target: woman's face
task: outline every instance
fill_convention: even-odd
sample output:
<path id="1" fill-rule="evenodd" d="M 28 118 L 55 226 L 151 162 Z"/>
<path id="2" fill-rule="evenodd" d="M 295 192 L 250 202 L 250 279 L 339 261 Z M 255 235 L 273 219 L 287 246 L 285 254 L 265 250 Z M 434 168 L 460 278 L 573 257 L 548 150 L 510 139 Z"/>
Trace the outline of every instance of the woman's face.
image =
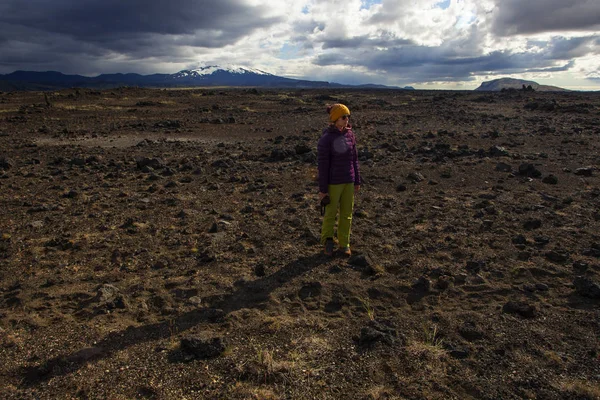
<path id="1" fill-rule="evenodd" d="M 335 123 L 336 127 L 341 130 L 347 126 L 349 121 L 349 115 L 343 115 L 342 117 L 338 118 L 338 119 Z"/>

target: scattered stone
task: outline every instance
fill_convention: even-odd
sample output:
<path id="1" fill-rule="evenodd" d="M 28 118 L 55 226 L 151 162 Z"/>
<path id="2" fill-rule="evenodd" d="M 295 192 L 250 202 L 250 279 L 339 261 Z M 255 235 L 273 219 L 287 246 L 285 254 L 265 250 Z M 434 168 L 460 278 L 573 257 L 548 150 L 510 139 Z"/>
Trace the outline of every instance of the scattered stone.
<path id="1" fill-rule="evenodd" d="M 559 250 L 558 251 L 554 250 L 553 250 L 546 253 L 545 257 L 549 260 L 556 263 L 564 263 L 569 260 L 570 256 L 568 252 Z"/>
<path id="2" fill-rule="evenodd" d="M 575 175 L 581 176 L 590 177 L 594 174 L 593 173 L 594 168 L 590 166 L 587 167 L 579 168 L 575 170 Z"/>
<path id="3" fill-rule="evenodd" d="M 367 255 L 363 254 L 358 254 L 351 256 L 348 262 L 351 265 L 359 267 L 368 267 L 370 263 L 370 261 Z"/>
<path id="4" fill-rule="evenodd" d="M 301 300 L 306 300 L 310 298 L 320 297 L 322 290 L 322 284 L 319 282 L 312 282 L 307 284 L 306 284 L 299 290 L 298 295 Z"/>
<path id="5" fill-rule="evenodd" d="M 510 314 L 515 314 L 519 315 L 524 318 L 533 318 L 537 316 L 537 309 L 532 305 L 526 302 L 522 301 L 508 301 L 503 307 L 503 312 Z"/>
<path id="6" fill-rule="evenodd" d="M 460 273 L 456 275 L 454 279 L 454 283 L 457 285 L 461 285 L 465 284 L 468 278 L 468 275 L 463 273 Z"/>
<path id="7" fill-rule="evenodd" d="M 538 178 L 542 175 L 541 171 L 537 170 L 533 164 L 528 163 L 524 163 L 519 166 L 519 167 L 518 171 L 519 175 L 525 176 L 533 178 Z"/>
<path id="8" fill-rule="evenodd" d="M 38 220 L 39 221 L 34 221 L 30 222 L 27 226 L 33 228 L 37 228 L 35 229 L 42 228 L 44 225 L 44 221 Z"/>
<path id="9" fill-rule="evenodd" d="M 532 230 L 539 229 L 542 225 L 542 221 L 538 219 L 529 219 L 525 221 L 523 225 L 524 229 L 528 230 Z"/>
<path id="10" fill-rule="evenodd" d="M 554 175 L 550 174 L 542 179 L 542 182 L 547 184 L 556 185 L 558 182 L 558 178 Z"/>
<path id="11" fill-rule="evenodd" d="M 549 286 L 543 283 L 536 283 L 535 286 L 536 290 L 540 291 L 544 291 L 544 292 L 549 290 Z"/>
<path id="12" fill-rule="evenodd" d="M 279 148 L 275 148 L 271 150 L 270 159 L 273 161 L 282 161 L 291 156 L 292 156 L 291 152 L 287 150 Z"/>
<path id="13" fill-rule="evenodd" d="M 164 168 L 165 165 L 164 165 L 163 161 L 158 158 L 151 158 L 145 157 L 137 160 L 136 159 L 137 168 L 141 170 L 145 167 L 149 167 L 153 169 L 151 170 L 157 169 Z"/>
<path id="14" fill-rule="evenodd" d="M 69 162 L 70 165 L 80 166 L 84 166 L 85 164 L 85 158 L 81 157 L 73 157 Z"/>
<path id="15" fill-rule="evenodd" d="M 470 284 L 475 285 L 482 285 L 487 283 L 487 281 L 481 275 L 477 274 L 476 275 L 470 276 L 468 280 Z"/>
<path id="16" fill-rule="evenodd" d="M 451 357 L 457 359 L 465 359 L 469 357 L 469 353 L 468 349 L 462 347 L 450 345 L 451 344 L 445 344 L 444 346 L 445 348 L 448 352 Z"/>
<path id="17" fill-rule="evenodd" d="M 203 359 L 213 358 L 222 354 L 225 350 L 226 346 L 222 337 L 215 336 L 209 333 L 204 333 L 197 336 L 191 336 L 184 338 L 182 338 L 180 343 L 182 351 L 186 360 L 190 360 L 194 358 Z"/>
<path id="18" fill-rule="evenodd" d="M 584 256 L 588 256 L 598 258 L 600 258 L 600 244 L 596 243 L 593 243 L 590 248 L 584 249 L 582 253 Z"/>
<path id="19" fill-rule="evenodd" d="M 481 267 L 485 265 L 485 262 L 479 261 L 468 261 L 466 264 L 466 268 L 469 273 L 474 274 L 478 274 L 481 269 Z"/>
<path id="20" fill-rule="evenodd" d="M 521 234 L 519 234 L 511 239 L 512 243 L 516 245 L 526 245 L 528 242 L 525 236 Z"/>
<path id="21" fill-rule="evenodd" d="M 550 242 L 550 238 L 546 237 L 547 236 L 536 236 L 535 238 L 534 236 L 535 245 L 539 247 L 543 247 Z"/>
<path id="22" fill-rule="evenodd" d="M 427 278 L 424 276 L 422 276 L 415 280 L 411 286 L 414 290 L 423 292 L 428 293 L 431 289 L 431 281 Z"/>
<path id="23" fill-rule="evenodd" d="M 5 157 L 0 157 L 0 170 L 7 170 L 13 168 L 15 164 L 14 163 L 12 160 Z"/>
<path id="24" fill-rule="evenodd" d="M 78 192 L 74 190 L 70 190 L 70 191 L 64 194 L 63 196 L 64 198 L 68 198 L 73 199 L 78 197 L 79 195 L 79 193 Z"/>
<path id="25" fill-rule="evenodd" d="M 575 261 L 572 266 L 575 272 L 576 271 L 578 273 L 582 273 L 586 272 L 589 266 L 588 263 L 587 263 L 580 261 Z"/>
<path id="26" fill-rule="evenodd" d="M 165 121 L 161 121 L 154 124 L 154 127 L 159 128 L 164 128 L 177 129 L 182 127 L 182 125 L 180 121 L 176 120 L 163 120 Z"/>
<path id="27" fill-rule="evenodd" d="M 382 273 L 385 271 L 383 267 L 376 262 L 368 253 L 364 254 L 355 254 L 351 256 L 348 260 L 348 264 L 357 267 L 363 268 L 364 272 L 370 275 L 377 275 Z"/>
<path id="28" fill-rule="evenodd" d="M 95 302 L 100 303 L 100 307 L 111 310 L 112 309 L 126 309 L 128 305 L 124 297 L 120 292 L 118 288 L 112 285 L 108 284 L 104 284 L 98 289 L 95 299 L 94 297 Z"/>
<path id="29" fill-rule="evenodd" d="M 266 274 L 265 266 L 263 264 L 259 264 L 255 266 L 254 271 L 255 275 L 258 277 L 264 277 Z"/>
<path id="30" fill-rule="evenodd" d="M 405 343 L 406 341 L 404 337 L 398 335 L 398 333 L 395 327 L 391 322 L 385 321 L 379 321 L 373 320 L 361 329 L 359 337 L 355 339 L 360 347 L 373 347 L 375 344 L 380 342 L 387 345 L 392 345 L 399 341 Z"/>
<path id="31" fill-rule="evenodd" d="M 361 218 L 368 218 L 369 216 L 367 212 L 363 210 L 358 210 L 353 213 L 354 217 Z"/>
<path id="32" fill-rule="evenodd" d="M 421 182 L 425 180 L 425 178 L 421 173 L 417 172 L 411 172 L 407 177 L 411 182 L 416 183 Z"/>
<path id="33" fill-rule="evenodd" d="M 301 155 L 308 153 L 312 150 L 308 145 L 304 144 L 299 144 L 295 146 L 295 150 L 296 154 Z"/>
<path id="34" fill-rule="evenodd" d="M 472 322 L 465 322 L 459 329 L 459 333 L 462 337 L 471 342 L 473 341 L 482 339 L 484 335 L 482 331 L 476 327 L 476 325 Z"/>
<path id="35" fill-rule="evenodd" d="M 488 152 L 491 157 L 495 157 L 508 156 L 509 154 L 507 150 L 503 147 L 499 146 L 492 146 L 489 150 L 489 152 Z"/>
<path id="36" fill-rule="evenodd" d="M 399 192 L 403 192 L 407 190 L 407 189 L 406 185 L 402 184 L 399 184 L 396 188 L 397 191 Z"/>
<path id="37" fill-rule="evenodd" d="M 248 205 L 246 206 L 240 210 L 240 213 L 247 214 L 251 213 L 255 210 L 254 209 L 252 206 Z"/>
<path id="38" fill-rule="evenodd" d="M 202 303 L 202 298 L 198 296 L 193 296 L 189 298 L 188 297 L 187 302 L 190 304 L 196 306 L 200 306 Z"/>
<path id="39" fill-rule="evenodd" d="M 505 163 L 497 163 L 495 169 L 496 171 L 503 172 L 508 172 L 508 173 L 512 172 L 512 167 L 509 165 Z"/>
<path id="40" fill-rule="evenodd" d="M 576 293 L 581 296 L 594 299 L 600 299 L 600 285 L 592 280 L 588 277 L 582 276 L 577 276 L 572 284 L 575 286 Z"/>
<path id="41" fill-rule="evenodd" d="M 435 288 L 442 291 L 448 289 L 448 288 L 450 285 L 450 277 L 448 276 L 440 276 L 437 281 L 435 285 Z"/>

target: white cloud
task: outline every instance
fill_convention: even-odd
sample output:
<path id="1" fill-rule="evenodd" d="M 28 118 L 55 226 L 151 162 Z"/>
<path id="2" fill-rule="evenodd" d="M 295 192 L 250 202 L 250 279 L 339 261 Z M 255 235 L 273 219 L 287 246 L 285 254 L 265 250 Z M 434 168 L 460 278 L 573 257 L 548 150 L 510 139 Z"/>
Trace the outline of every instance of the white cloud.
<path id="1" fill-rule="evenodd" d="M 156 0 L 143 1 L 144 18 L 155 23 L 141 22 L 139 12 L 129 14 L 132 5 L 110 0 L 58 0 L 54 3 L 32 0 L 29 8 L 37 7 L 34 13 L 23 11 L 17 0 L 7 0 L 0 5 L 0 74 L 18 69 L 56 69 L 66 72 L 87 74 L 109 72 L 167 73 L 207 63 L 221 63 L 245 65 L 283 76 L 354 83 L 410 84 L 419 87 L 475 87 L 482 79 L 511 75 L 560 80 L 565 85 L 586 82 L 586 78 L 598 77 L 600 35 L 598 26 L 600 5 L 596 0 L 532 0 L 525 3 L 517 0 L 304 0 L 289 2 L 266 0 L 205 0 L 198 15 L 198 1 L 178 0 L 165 12 Z M 110 7 L 122 9 L 123 20 L 114 27 L 103 23 L 114 16 Z M 79 13 L 81 1 L 93 7 L 95 15 Z M 48 11 L 58 19 L 38 23 Z M 85 19 L 86 32 L 80 34 L 81 18 Z M 596 79 L 590 85 L 600 85 Z"/>

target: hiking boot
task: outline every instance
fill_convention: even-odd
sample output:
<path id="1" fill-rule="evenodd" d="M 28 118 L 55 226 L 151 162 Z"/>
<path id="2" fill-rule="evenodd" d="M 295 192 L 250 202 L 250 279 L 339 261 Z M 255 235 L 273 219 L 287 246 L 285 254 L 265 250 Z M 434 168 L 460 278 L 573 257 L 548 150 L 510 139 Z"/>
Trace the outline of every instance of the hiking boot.
<path id="1" fill-rule="evenodd" d="M 325 244 L 324 250 L 324 254 L 328 256 L 333 256 L 333 254 L 334 242 L 332 238 L 327 238 Z"/>
<path id="2" fill-rule="evenodd" d="M 343 256 L 347 256 L 347 257 L 351 256 L 352 253 L 351 252 L 350 246 L 345 246 L 347 247 L 340 247 L 339 251 L 340 251 Z"/>

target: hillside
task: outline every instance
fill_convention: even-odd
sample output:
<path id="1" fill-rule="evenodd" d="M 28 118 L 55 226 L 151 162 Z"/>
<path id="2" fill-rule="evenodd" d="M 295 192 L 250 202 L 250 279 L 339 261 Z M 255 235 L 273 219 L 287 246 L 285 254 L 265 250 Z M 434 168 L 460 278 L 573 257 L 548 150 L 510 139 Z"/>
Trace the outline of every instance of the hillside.
<path id="1" fill-rule="evenodd" d="M 528 86 L 530 85 L 535 91 L 551 92 L 562 91 L 569 91 L 566 89 L 554 86 L 545 85 L 541 85 L 536 82 L 532 81 L 525 80 L 512 78 L 501 78 L 493 80 L 483 82 L 479 87 L 474 90 L 479 91 L 500 91 L 503 89 L 522 89 L 523 85 Z"/>
<path id="2" fill-rule="evenodd" d="M 68 75 L 53 71 L 42 72 L 18 71 L 4 75 L 0 75 L 0 91 L 43 90 L 57 90 L 76 87 L 85 88 L 104 89 L 125 86 L 132 86 L 144 88 L 208 87 L 213 86 L 286 88 L 335 88 L 348 87 L 385 89 L 390 87 L 382 85 L 345 85 L 337 83 L 286 78 L 274 75 L 260 70 L 235 66 L 208 66 L 195 69 L 180 71 L 174 74 L 161 74 L 143 75 L 131 73 L 125 74 L 120 73 L 110 74 L 104 74 L 94 77 L 89 77 L 78 75 Z"/>

